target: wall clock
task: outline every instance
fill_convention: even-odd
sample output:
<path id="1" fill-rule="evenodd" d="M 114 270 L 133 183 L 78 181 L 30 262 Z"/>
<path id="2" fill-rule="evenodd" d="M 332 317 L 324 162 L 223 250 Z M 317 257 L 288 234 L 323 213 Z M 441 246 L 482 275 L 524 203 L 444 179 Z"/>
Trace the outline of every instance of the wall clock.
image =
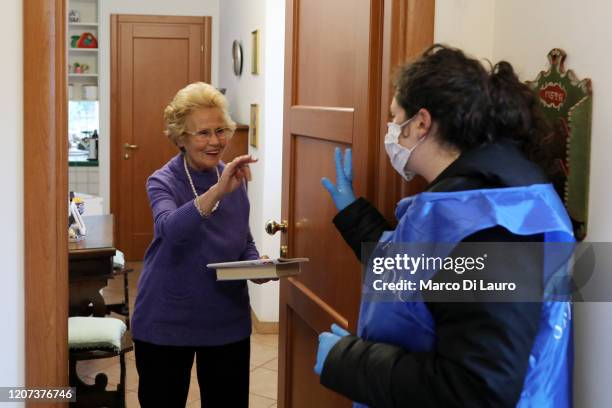
<path id="1" fill-rule="evenodd" d="M 235 76 L 240 76 L 242 71 L 243 59 L 242 48 L 240 43 L 237 39 L 233 42 L 232 49 L 233 69 Z"/>

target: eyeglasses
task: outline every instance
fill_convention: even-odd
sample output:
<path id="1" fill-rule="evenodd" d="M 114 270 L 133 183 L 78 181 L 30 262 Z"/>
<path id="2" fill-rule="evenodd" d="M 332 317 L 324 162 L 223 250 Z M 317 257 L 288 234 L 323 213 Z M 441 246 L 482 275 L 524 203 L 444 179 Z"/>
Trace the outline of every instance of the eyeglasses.
<path id="1" fill-rule="evenodd" d="M 205 141 L 210 142 L 210 141 L 214 132 L 216 137 L 220 140 L 224 140 L 231 137 L 234 132 L 231 128 L 223 127 L 222 128 L 210 129 L 203 129 L 193 132 L 186 132 L 184 133 L 190 135 L 200 141 Z"/>

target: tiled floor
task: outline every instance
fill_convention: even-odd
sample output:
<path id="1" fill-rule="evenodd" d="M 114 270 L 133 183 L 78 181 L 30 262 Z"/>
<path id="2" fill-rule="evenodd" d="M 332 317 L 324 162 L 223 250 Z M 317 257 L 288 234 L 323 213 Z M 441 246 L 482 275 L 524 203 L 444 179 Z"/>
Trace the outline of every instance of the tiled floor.
<path id="1" fill-rule="evenodd" d="M 277 393 L 278 335 L 267 335 L 254 333 L 251 338 L 251 356 L 250 399 L 249 408 L 263 408 L 276 407 Z M 119 379 L 119 358 L 79 362 L 78 369 L 79 376 L 89 383 L 93 383 L 96 374 L 101 371 L 107 374 L 109 382 L 109 387 L 115 387 Z M 137 395 L 138 385 L 138 376 L 135 365 L 134 355 L 133 351 L 127 354 L 126 365 L 127 370 L 126 379 L 126 402 L 127 408 L 134 408 L 139 407 Z M 123 300 L 123 279 L 116 279 L 111 281 L 103 293 L 106 302 L 117 302 Z M 194 362 L 187 404 L 188 408 L 200 407 L 199 391 Z M 129 275 L 130 310 L 133 310 L 133 304 L 135 297 L 140 264 L 130 265 L 135 268 L 135 272 Z"/>

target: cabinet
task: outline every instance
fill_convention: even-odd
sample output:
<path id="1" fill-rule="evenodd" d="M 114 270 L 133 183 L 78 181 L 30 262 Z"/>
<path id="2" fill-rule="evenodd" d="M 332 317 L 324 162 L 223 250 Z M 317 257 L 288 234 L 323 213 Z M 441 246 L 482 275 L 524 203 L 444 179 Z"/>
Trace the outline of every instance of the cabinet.
<path id="1" fill-rule="evenodd" d="M 99 179 L 97 153 L 99 141 L 91 136 L 100 137 L 99 132 L 99 48 L 100 44 L 99 33 L 99 0 L 67 0 L 67 23 L 66 38 L 68 54 L 67 60 L 68 66 L 68 123 L 69 155 L 69 190 L 98 196 L 99 190 Z"/>
<path id="2" fill-rule="evenodd" d="M 97 102 L 98 72 L 99 61 L 98 34 L 99 30 L 98 15 L 98 0 L 68 0 L 68 26 L 67 33 L 69 101 L 75 101 L 88 100 Z"/>

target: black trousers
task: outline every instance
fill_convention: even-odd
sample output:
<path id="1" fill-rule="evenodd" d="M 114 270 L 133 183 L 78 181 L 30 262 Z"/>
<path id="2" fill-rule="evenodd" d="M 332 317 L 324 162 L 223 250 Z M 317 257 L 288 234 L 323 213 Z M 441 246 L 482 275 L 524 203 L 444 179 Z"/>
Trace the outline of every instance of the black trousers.
<path id="1" fill-rule="evenodd" d="M 238 408 L 248 408 L 249 382 L 250 337 L 238 342 L 219 346 L 189 347 L 163 346 L 135 340 L 135 351 L 136 365 L 139 376 L 138 398 L 142 408 L 183 408 L 186 404 L 191 376 L 191 371 L 195 355 L 197 368 L 197 375 L 200 391 L 201 406 L 205 408 L 227 407 Z"/>

